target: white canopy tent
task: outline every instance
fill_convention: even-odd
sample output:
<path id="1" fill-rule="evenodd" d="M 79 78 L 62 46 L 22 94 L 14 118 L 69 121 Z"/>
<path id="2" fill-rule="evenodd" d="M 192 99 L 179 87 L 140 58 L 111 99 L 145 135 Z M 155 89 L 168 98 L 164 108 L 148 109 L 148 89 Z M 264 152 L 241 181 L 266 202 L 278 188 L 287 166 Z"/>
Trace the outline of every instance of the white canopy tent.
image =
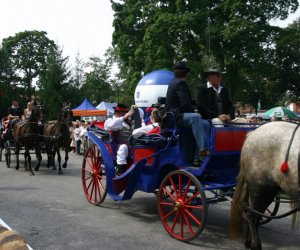
<path id="1" fill-rule="evenodd" d="M 107 117 L 109 117 L 113 116 L 114 112 L 114 111 L 113 107 L 117 106 L 117 103 L 110 103 L 102 101 L 99 105 L 96 106 L 97 109 L 102 110 L 106 110 L 107 112 Z"/>

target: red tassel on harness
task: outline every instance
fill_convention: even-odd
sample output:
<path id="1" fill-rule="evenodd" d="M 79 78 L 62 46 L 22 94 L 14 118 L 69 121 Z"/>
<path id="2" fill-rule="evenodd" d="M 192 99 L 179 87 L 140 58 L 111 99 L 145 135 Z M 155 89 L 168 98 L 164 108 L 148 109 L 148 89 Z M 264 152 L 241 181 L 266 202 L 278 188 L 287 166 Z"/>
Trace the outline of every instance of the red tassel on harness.
<path id="1" fill-rule="evenodd" d="M 284 161 L 281 166 L 280 170 L 282 171 L 280 172 L 286 173 L 288 171 L 289 167 L 287 161 Z"/>

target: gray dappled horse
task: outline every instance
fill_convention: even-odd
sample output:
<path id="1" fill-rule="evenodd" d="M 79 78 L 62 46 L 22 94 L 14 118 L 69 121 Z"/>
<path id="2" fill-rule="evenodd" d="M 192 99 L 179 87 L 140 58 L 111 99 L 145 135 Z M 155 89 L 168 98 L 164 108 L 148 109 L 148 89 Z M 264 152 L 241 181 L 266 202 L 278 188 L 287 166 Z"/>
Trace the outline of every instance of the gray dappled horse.
<path id="1" fill-rule="evenodd" d="M 65 161 L 63 165 L 63 169 L 67 167 L 68 156 L 70 145 L 71 140 L 69 127 L 72 125 L 72 111 L 69 105 L 62 108 L 59 114 L 58 120 L 56 122 L 52 123 L 45 124 L 44 129 L 44 135 L 45 145 L 48 157 L 47 167 L 50 167 L 50 165 L 53 165 L 53 169 L 56 170 L 55 163 L 55 153 L 57 156 L 59 166 L 59 170 L 58 174 L 63 174 L 61 167 L 61 159 L 60 148 L 65 148 Z M 38 171 L 38 168 L 34 170 Z"/>
<path id="2" fill-rule="evenodd" d="M 30 150 L 35 149 L 36 154 L 38 161 L 38 167 L 40 164 L 42 159 L 41 152 L 39 144 L 40 144 L 41 136 L 39 132 L 39 124 L 44 122 L 44 118 L 43 105 L 35 105 L 32 110 L 31 114 L 28 120 L 24 122 L 22 121 L 17 123 L 13 125 L 13 137 L 15 144 L 16 161 L 17 161 L 16 169 L 19 170 L 19 153 L 22 146 L 24 147 L 25 151 L 25 170 L 27 170 L 27 162 L 28 164 L 28 169 L 31 175 L 34 175 L 34 172 L 32 171 L 31 162 Z"/>
<path id="3" fill-rule="evenodd" d="M 299 164 L 298 160 L 300 147 L 300 131 L 299 124 L 284 122 L 270 122 L 249 133 L 242 148 L 240 170 L 238 177 L 238 183 L 233 198 L 231 213 L 231 232 L 234 237 L 238 236 L 244 233 L 245 247 L 258 250 L 261 249 L 261 242 L 258 233 L 258 227 L 261 216 L 245 210 L 245 205 L 263 214 L 279 192 L 283 191 L 294 200 L 293 207 L 299 206 L 299 193 L 298 172 Z M 294 213 L 294 220 L 300 213 Z"/>

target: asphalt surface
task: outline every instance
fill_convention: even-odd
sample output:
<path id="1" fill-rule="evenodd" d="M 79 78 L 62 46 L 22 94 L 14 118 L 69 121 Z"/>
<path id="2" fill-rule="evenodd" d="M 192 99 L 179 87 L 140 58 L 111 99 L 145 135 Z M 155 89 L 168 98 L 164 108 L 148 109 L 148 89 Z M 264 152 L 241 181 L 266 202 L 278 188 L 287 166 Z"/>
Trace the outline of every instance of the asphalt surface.
<path id="1" fill-rule="evenodd" d="M 171 238 L 162 226 L 157 211 L 156 197 L 152 194 L 137 192 L 131 200 L 123 202 L 112 201 L 108 196 L 102 205 L 98 207 L 91 205 L 86 199 L 82 190 L 81 177 L 81 170 L 82 156 L 78 156 L 71 153 L 68 167 L 64 170 L 64 175 L 60 176 L 54 171 L 45 167 L 45 158 L 39 172 L 34 176 L 30 176 L 28 172 L 25 172 L 22 163 L 19 172 L 14 169 L 16 159 L 12 158 L 12 168 L 8 169 L 4 162 L 0 162 L 0 217 L 11 227 L 23 235 L 33 249 L 49 250 L 88 249 L 176 249 L 216 249 L 220 250 L 243 249 L 242 241 L 235 241 L 231 239 L 229 234 L 230 214 L 230 206 L 229 202 L 220 203 L 209 207 L 207 223 L 205 228 L 199 237 L 190 243 L 184 243 Z M 274 221 L 260 228 L 260 233 L 263 244 L 263 249 L 300 249 L 300 230 L 292 231 L 290 217 Z M 284 211 L 288 208 L 284 204 L 280 209 Z"/>

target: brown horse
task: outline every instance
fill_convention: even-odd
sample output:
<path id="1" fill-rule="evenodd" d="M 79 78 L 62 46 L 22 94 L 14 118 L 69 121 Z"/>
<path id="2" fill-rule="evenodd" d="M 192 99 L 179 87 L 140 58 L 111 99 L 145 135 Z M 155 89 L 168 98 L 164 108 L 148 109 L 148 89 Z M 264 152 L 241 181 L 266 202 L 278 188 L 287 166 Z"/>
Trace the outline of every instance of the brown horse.
<path id="1" fill-rule="evenodd" d="M 65 148 L 65 161 L 63 165 L 63 169 L 67 167 L 68 155 L 71 140 L 70 137 L 70 132 L 69 128 L 72 124 L 72 111 L 70 106 L 64 106 L 60 112 L 57 122 L 49 123 L 44 126 L 44 134 L 46 150 L 47 150 L 48 160 L 47 167 L 50 167 L 50 165 L 53 165 L 53 169 L 56 170 L 55 163 L 55 154 L 57 154 L 58 162 L 59 166 L 59 170 L 58 174 L 63 174 L 61 167 L 61 161 L 60 148 Z M 34 170 L 38 171 L 38 168 Z"/>
<path id="2" fill-rule="evenodd" d="M 261 242 L 258 233 L 259 222 L 262 217 L 259 214 L 248 210 L 253 209 L 263 214 L 279 192 L 280 191 L 284 192 L 294 200 L 293 206 L 299 210 L 299 196 L 300 188 L 299 167 L 300 133 L 299 125 L 293 123 L 283 122 L 271 122 L 258 128 L 250 133 L 246 139 L 241 154 L 241 166 L 238 178 L 238 183 L 233 198 L 231 214 L 231 232 L 234 237 L 239 236 L 244 232 L 245 247 L 258 250 L 261 249 Z M 294 213 L 294 219 L 297 217 L 298 213 Z M 246 210 L 246 207 L 251 208 Z"/>
<path id="3" fill-rule="evenodd" d="M 43 122 L 44 118 L 42 105 L 35 105 L 27 122 L 22 122 L 24 121 L 19 122 L 13 126 L 13 137 L 15 144 L 15 150 L 17 163 L 16 168 L 18 171 L 19 167 L 19 154 L 21 147 L 25 147 L 25 170 L 30 170 L 29 171 L 32 176 L 35 173 L 32 171 L 31 162 L 30 150 L 35 149 L 38 161 L 38 167 L 42 159 L 40 148 L 39 143 L 40 145 L 41 136 L 39 132 L 39 124 Z M 29 168 L 27 169 L 27 162 Z"/>

